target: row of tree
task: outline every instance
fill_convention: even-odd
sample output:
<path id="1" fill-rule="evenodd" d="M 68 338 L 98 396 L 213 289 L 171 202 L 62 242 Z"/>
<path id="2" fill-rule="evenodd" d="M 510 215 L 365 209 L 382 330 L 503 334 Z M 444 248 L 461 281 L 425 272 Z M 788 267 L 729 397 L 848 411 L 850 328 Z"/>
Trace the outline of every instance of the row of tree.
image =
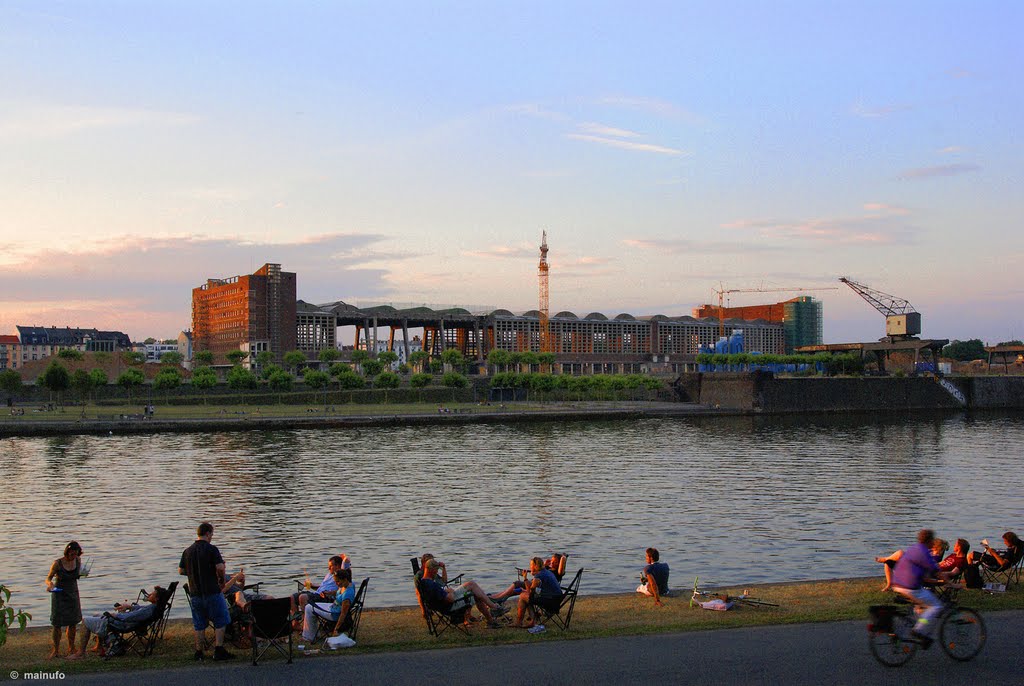
<path id="1" fill-rule="evenodd" d="M 951 359 L 958 361 L 971 361 L 981 359 L 987 359 L 987 354 L 984 343 L 979 339 L 971 339 L 965 341 L 955 340 L 946 345 L 942 350 L 942 356 Z M 997 346 L 1019 346 L 1024 345 L 1021 340 L 1012 340 L 997 343 Z"/>

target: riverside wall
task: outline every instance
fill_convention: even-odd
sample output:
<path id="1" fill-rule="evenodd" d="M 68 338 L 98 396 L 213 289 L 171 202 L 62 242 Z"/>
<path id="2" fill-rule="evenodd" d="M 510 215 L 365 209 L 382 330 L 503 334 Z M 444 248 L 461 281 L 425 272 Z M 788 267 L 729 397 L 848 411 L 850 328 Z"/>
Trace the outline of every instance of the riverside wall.
<path id="1" fill-rule="evenodd" d="M 1024 409 L 1024 377 L 946 377 L 947 388 L 936 377 L 778 378 L 767 372 L 748 373 L 709 373 L 685 375 L 676 384 L 681 399 L 687 399 L 715 409 L 768 414 L 814 412 L 927 410 L 988 409 Z"/>

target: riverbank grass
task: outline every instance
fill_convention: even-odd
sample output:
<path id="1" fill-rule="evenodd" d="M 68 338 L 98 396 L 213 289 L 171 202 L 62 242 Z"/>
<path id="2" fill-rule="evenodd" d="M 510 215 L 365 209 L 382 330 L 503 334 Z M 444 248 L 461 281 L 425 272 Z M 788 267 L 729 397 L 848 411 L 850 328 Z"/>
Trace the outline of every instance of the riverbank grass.
<path id="1" fill-rule="evenodd" d="M 474 623 L 469 636 L 452 630 L 439 638 L 430 637 L 417 607 L 365 609 L 355 648 L 314 656 L 295 655 L 297 659 L 333 659 L 357 653 L 400 651 L 675 632 L 708 630 L 752 626 L 868 619 L 868 606 L 891 601 L 891 594 L 880 592 L 880 578 L 804 582 L 748 586 L 751 595 L 778 604 L 779 608 L 739 606 L 727 612 L 716 612 L 690 606 L 690 588 L 674 588 L 672 597 L 666 598 L 662 607 L 655 606 L 652 599 L 635 594 L 586 596 L 586 571 L 569 632 L 562 632 L 552 624 L 546 632 L 534 635 L 515 628 L 485 629 L 482 622 Z M 25 672 L 59 670 L 66 673 L 168 668 L 195 665 L 192 659 L 194 635 L 186 618 L 169 621 L 165 636 L 151 657 L 124 656 L 103 660 L 90 653 L 84 660 L 45 660 L 49 645 L 50 627 L 41 626 L 10 634 L 7 644 L 0 649 L 0 662 L 6 669 Z M 1024 593 L 1017 589 L 996 596 L 976 591 L 961 591 L 960 603 L 985 612 L 1024 608 Z M 249 649 L 227 646 L 242 662 L 250 658 Z M 745 589 L 727 587 L 716 589 L 735 596 Z M 174 604 L 179 614 L 185 606 L 184 596 L 178 596 Z M 368 589 L 367 602 L 373 604 L 373 588 Z M 514 598 L 507 602 L 514 614 Z M 268 653 L 270 660 L 283 659 Z"/>

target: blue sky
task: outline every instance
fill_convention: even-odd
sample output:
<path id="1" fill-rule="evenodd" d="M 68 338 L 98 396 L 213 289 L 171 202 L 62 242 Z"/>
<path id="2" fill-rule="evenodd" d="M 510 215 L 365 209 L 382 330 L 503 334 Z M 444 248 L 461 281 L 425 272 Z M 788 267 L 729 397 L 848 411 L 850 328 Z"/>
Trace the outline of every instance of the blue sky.
<path id="1" fill-rule="evenodd" d="M 8 2 L 0 6 L 0 240 L 0 333 L 18 324 L 117 327 L 136 337 L 168 337 L 189 326 L 191 288 L 212 277 L 246 273 L 271 260 L 299 274 L 299 297 L 308 301 L 443 303 L 533 309 L 537 303 L 536 250 L 542 228 L 549 232 L 552 310 L 680 314 L 715 298 L 713 288 L 810 288 L 836 285 L 842 274 L 910 300 L 923 315 L 925 337 L 1024 339 L 1018 274 L 1022 268 L 1022 51 L 1016 36 L 1024 16 L 1020 3 L 903 2 L 514 3 Z M 884 334 L 884 320 L 848 289 L 816 293 L 825 303 L 826 341 L 871 340 Z M 731 304 L 750 304 L 787 294 L 735 294 Z"/>

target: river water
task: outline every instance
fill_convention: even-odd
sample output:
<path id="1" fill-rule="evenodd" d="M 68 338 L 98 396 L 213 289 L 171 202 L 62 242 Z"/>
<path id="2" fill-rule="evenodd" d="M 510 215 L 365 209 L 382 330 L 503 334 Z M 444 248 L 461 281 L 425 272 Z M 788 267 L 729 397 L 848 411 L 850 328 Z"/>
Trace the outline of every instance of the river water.
<path id="1" fill-rule="evenodd" d="M 1005 529 L 1024 528 L 1021 459 L 1024 429 L 1021 415 L 960 415 L 660 419 L 250 432 L 0 439 L 0 581 L 13 589 L 12 605 L 34 613 L 33 625 L 47 624 L 49 612 L 43 577 L 68 540 L 77 539 L 94 562 L 92 575 L 80 582 L 84 612 L 98 612 L 152 584 L 173 582 L 181 550 L 191 543 L 198 521 L 210 520 L 230 571 L 244 565 L 249 581 L 262 581 L 270 594 L 285 595 L 305 573 L 323 578 L 327 557 L 342 550 L 352 557 L 355 577 L 371 576 L 367 606 L 413 605 L 409 557 L 428 550 L 489 589 L 503 588 L 531 556 L 567 551 L 570 573 L 584 566 L 583 594 L 634 589 L 646 546 L 657 546 L 672 569 L 672 587 L 685 588 L 699 574 L 703 583 L 751 586 L 766 582 L 879 574 L 873 556 L 910 544 L 918 527 L 930 525 L 944 538 L 997 539 Z M 175 616 L 187 614 L 184 601 L 175 604 Z"/>

